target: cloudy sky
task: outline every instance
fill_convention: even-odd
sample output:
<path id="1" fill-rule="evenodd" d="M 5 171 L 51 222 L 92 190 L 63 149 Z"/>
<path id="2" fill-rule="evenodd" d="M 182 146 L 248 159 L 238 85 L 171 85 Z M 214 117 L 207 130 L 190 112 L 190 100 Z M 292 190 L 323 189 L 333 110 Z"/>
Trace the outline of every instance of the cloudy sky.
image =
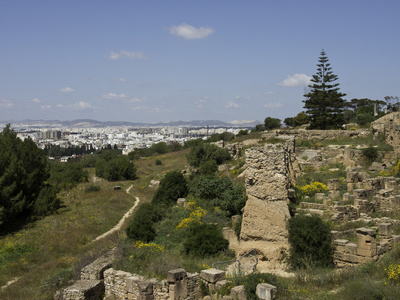
<path id="1" fill-rule="evenodd" d="M 0 0 L 0 121 L 29 119 L 68 120 L 87 118 L 105 121 L 153 122 L 179 120 L 262 120 L 268 116 L 282 119 L 293 116 L 303 110 L 303 95 L 310 76 L 316 73 L 316 66 L 321 50 L 325 50 L 346 99 L 359 98 L 381 99 L 385 96 L 400 96 L 400 27 L 399 22 L 400 0 L 275 1 L 269 0 L 228 1 L 224 0 L 160 1 L 96 0 Z"/>

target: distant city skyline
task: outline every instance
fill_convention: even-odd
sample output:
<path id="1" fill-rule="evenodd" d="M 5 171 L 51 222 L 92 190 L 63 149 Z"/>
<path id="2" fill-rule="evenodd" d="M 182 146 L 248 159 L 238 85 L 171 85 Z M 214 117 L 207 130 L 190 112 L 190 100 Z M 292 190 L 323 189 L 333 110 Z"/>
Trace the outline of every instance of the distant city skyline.
<path id="1" fill-rule="evenodd" d="M 400 48 L 398 18 L 400 2 L 396 0 L 362 0 L 323 2 L 314 0 L 290 1 L 182 1 L 133 1 L 79 0 L 61 1 L 0 1 L 0 38 L 2 42 L 0 61 L 0 121 L 15 120 L 61 120 L 90 119 L 102 121 L 120 121 L 149 123 L 179 120 L 219 120 L 227 122 L 235 120 L 264 120 L 268 115 L 283 120 L 303 111 L 303 95 L 311 76 L 315 74 L 321 50 L 325 50 L 333 71 L 339 77 L 340 91 L 348 95 L 344 99 L 365 98 L 384 100 L 384 96 L 400 96 L 399 72 L 400 68 Z"/>

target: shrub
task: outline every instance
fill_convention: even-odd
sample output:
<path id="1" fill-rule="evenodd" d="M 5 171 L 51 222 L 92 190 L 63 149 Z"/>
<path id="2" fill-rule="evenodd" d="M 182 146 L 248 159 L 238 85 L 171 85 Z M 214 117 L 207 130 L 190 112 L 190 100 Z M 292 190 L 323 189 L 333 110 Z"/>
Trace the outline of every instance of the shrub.
<path id="1" fill-rule="evenodd" d="M 138 208 L 131 222 L 128 226 L 126 230 L 127 236 L 131 239 L 138 241 L 142 241 L 147 242 L 153 241 L 156 236 L 156 232 L 154 227 L 154 223 L 160 221 L 163 217 L 163 213 L 159 207 L 151 203 L 142 203 Z"/>
<path id="2" fill-rule="evenodd" d="M 92 185 L 90 185 L 85 188 L 85 192 L 88 193 L 93 192 L 97 192 L 101 190 L 101 187 L 100 186 L 91 184 Z"/>
<path id="3" fill-rule="evenodd" d="M 176 202 L 177 198 L 181 198 L 186 196 L 188 192 L 187 182 L 181 172 L 177 171 L 171 171 L 166 174 L 164 178 L 160 181 L 160 185 L 157 190 L 152 199 L 152 203 L 158 204 L 169 205 Z"/>
<path id="4" fill-rule="evenodd" d="M 203 143 L 191 149 L 187 156 L 188 163 L 192 166 L 197 167 L 208 161 L 213 160 L 219 165 L 228 160 L 232 158 L 231 157 L 228 150 L 224 149 L 212 144 Z"/>
<path id="5" fill-rule="evenodd" d="M 333 258 L 332 237 L 329 225 L 323 222 L 321 218 L 315 215 L 310 216 L 304 215 L 297 215 L 289 220 L 288 226 L 289 232 L 290 253 L 289 262 L 292 268 L 304 268 L 309 266 L 322 267 L 329 267 L 333 265 Z"/>
<path id="6" fill-rule="evenodd" d="M 215 160 L 211 160 L 202 164 L 199 169 L 200 174 L 206 175 L 210 175 L 215 173 L 218 169 L 218 166 Z"/>
<path id="7" fill-rule="evenodd" d="M 301 187 L 301 190 L 304 195 L 312 196 L 316 194 L 317 193 L 326 192 L 327 190 L 327 186 L 319 182 L 313 182 L 312 184 Z"/>
<path id="8" fill-rule="evenodd" d="M 367 148 L 362 149 L 362 153 L 365 158 L 366 158 L 368 162 L 372 162 L 376 160 L 378 156 L 378 152 L 376 148 L 372 146 L 370 146 Z"/>
<path id="9" fill-rule="evenodd" d="M 188 237 L 186 239 L 184 243 L 184 249 L 187 254 L 193 254 L 193 255 L 201 258 L 214 255 L 221 251 L 228 249 L 229 242 L 223 237 L 222 230 L 217 226 L 213 224 L 202 224 L 194 223 L 189 229 Z"/>
<path id="10" fill-rule="evenodd" d="M 267 117 L 264 121 L 264 126 L 266 130 L 271 130 L 276 128 L 280 128 L 281 126 L 281 120 L 277 118 Z"/>
<path id="11" fill-rule="evenodd" d="M 112 156 L 100 159 L 98 161 L 96 164 L 96 171 L 95 169 L 96 176 L 103 178 L 110 181 L 125 180 L 132 180 L 136 178 L 136 168 L 127 156 L 118 155 L 120 156 Z M 109 150 L 105 153 L 111 153 Z"/>
<path id="12" fill-rule="evenodd" d="M 156 165 L 162 165 L 162 161 L 159 159 L 158 158 L 155 162 Z"/>

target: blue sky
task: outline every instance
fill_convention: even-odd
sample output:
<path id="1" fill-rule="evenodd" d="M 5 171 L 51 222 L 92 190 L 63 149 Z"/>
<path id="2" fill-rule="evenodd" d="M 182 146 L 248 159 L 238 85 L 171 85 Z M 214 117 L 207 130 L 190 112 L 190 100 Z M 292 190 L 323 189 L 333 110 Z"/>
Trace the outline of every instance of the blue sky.
<path id="1" fill-rule="evenodd" d="M 321 50 L 325 50 L 346 99 L 361 98 L 380 99 L 400 95 L 400 27 L 399 23 L 400 1 L 370 0 L 304 1 L 241 1 L 229 0 L 174 1 L 36 0 L 0 0 L 0 121 L 29 119 L 68 120 L 87 118 L 105 121 L 153 122 L 179 120 L 262 120 L 268 116 L 284 119 L 295 115 L 303 109 L 303 95 L 309 77 L 315 73 Z"/>

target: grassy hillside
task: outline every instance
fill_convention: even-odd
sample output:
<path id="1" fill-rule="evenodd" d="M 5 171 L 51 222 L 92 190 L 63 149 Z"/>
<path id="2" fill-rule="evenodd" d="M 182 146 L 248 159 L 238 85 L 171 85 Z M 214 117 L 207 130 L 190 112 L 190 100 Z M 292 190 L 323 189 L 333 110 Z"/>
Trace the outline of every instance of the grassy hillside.
<path id="1" fill-rule="evenodd" d="M 9 235 L 0 237 L 0 287 L 12 280 L 17 278 L 19 279 L 5 288 L 0 290 L 0 299 L 52 299 L 54 292 L 62 286 L 68 285 L 69 281 L 78 277 L 80 268 L 101 254 L 118 244 L 123 233 L 115 234 L 98 242 L 90 243 L 98 236 L 115 226 L 126 212 L 134 205 L 136 195 L 143 202 L 150 201 L 155 190 L 148 187 L 151 179 L 160 179 L 166 172 L 177 169 L 184 169 L 186 164 L 186 150 L 156 157 L 146 158 L 136 162 L 138 179 L 133 181 L 115 182 L 108 182 L 101 179 L 93 180 L 94 170 L 90 170 L 90 183 L 81 184 L 67 192 L 63 191 L 59 196 L 62 200 L 63 206 L 54 214 L 32 222 L 19 231 Z M 88 187 L 99 186 L 101 190 L 88 192 Z M 114 192 L 114 185 L 120 185 L 122 190 Z M 124 191 L 133 184 L 129 195 Z M 154 164 L 157 159 L 161 160 L 161 165 Z"/>

